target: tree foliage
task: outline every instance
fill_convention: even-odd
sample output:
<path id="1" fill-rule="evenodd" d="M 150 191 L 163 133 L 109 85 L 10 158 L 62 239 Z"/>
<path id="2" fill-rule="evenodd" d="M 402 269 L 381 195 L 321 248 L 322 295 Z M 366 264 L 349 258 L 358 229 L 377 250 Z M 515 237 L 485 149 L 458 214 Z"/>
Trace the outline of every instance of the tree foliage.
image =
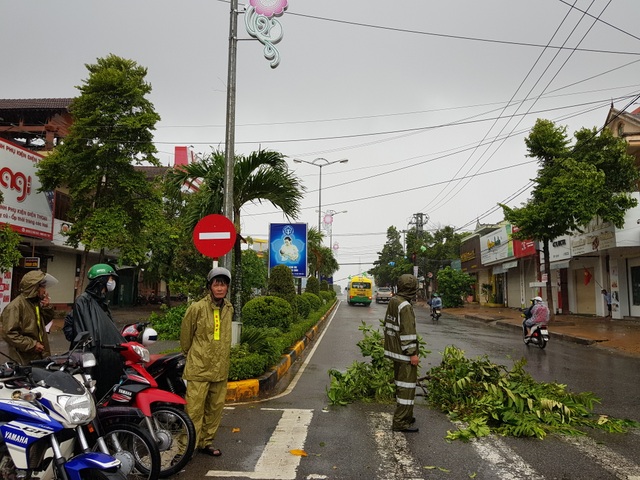
<path id="1" fill-rule="evenodd" d="M 248 203 L 259 203 L 268 202 L 282 211 L 287 218 L 297 219 L 304 190 L 299 180 L 288 168 L 284 155 L 278 152 L 261 149 L 246 156 L 237 155 L 234 159 L 233 200 L 233 220 L 237 233 L 241 233 L 241 208 Z M 224 197 L 225 159 L 225 152 L 214 150 L 211 154 L 199 161 L 178 167 L 168 174 L 168 180 L 173 184 L 175 191 L 180 191 L 184 185 L 198 185 L 198 191 L 190 196 L 185 214 L 187 227 L 190 232 L 199 220 L 208 214 L 222 214 Z M 241 239 L 238 235 L 234 249 L 234 272 L 232 297 L 236 316 L 241 312 L 243 276 L 241 244 Z"/>
<path id="2" fill-rule="evenodd" d="M 374 276 L 376 285 L 381 286 L 390 286 L 395 285 L 396 279 L 401 275 L 407 273 L 412 273 L 412 263 L 406 259 L 404 249 L 402 245 L 400 234 L 396 227 L 392 226 L 387 229 L 387 238 L 381 252 L 378 252 L 378 260 L 374 261 L 374 267 L 367 272 Z"/>
<path id="3" fill-rule="evenodd" d="M 545 271 L 550 272 L 549 242 L 560 236 L 579 231 L 596 217 L 609 222 L 619 228 L 624 225 L 624 212 L 638 203 L 628 192 L 635 190 L 640 174 L 634 165 L 634 158 L 626 153 L 626 144 L 623 139 L 614 137 L 606 127 L 600 133 L 595 129 L 582 129 L 575 134 L 575 144 L 571 146 L 564 127 L 557 126 L 551 121 L 539 119 L 525 141 L 530 156 L 538 159 L 539 168 L 530 199 L 518 209 L 501 204 L 505 218 L 520 229 L 512 236 L 519 239 L 529 239 L 542 241 L 545 261 Z M 552 315 L 554 310 L 550 275 L 547 280 L 547 299 Z"/>
<path id="4" fill-rule="evenodd" d="M 19 252 L 18 247 L 21 241 L 21 236 L 17 233 L 7 224 L 0 225 L 0 273 L 4 273 L 13 267 L 18 265 L 22 257 L 21 253 Z"/>
<path id="5" fill-rule="evenodd" d="M 324 234 L 313 227 L 308 230 L 307 238 L 308 262 L 309 272 L 315 276 L 319 274 L 326 277 L 330 277 L 339 269 L 339 265 L 333 253 L 332 249 L 323 245 Z"/>
<path id="6" fill-rule="evenodd" d="M 449 267 L 449 266 L 437 272 L 438 292 L 442 298 L 444 307 L 455 307 L 463 305 L 463 298 L 471 293 L 471 287 L 476 281 L 473 277 L 466 273 Z"/>
<path id="7" fill-rule="evenodd" d="M 41 191 L 67 187 L 72 201 L 69 214 L 72 225 L 68 233 L 67 243 L 75 247 L 82 243 L 85 248 L 82 276 L 86 267 L 86 253 L 90 250 L 118 249 L 124 262 L 139 262 L 146 252 L 142 232 L 152 216 L 153 205 L 159 203 L 159 197 L 143 173 L 134 169 L 135 165 L 144 162 L 158 166 L 152 132 L 160 118 L 146 96 L 151 93 L 151 85 L 145 81 L 147 69 L 130 60 L 110 55 L 92 64 L 86 64 L 90 76 L 78 88 L 81 94 L 73 100 L 70 110 L 73 120 L 68 136 L 52 153 L 38 164 L 38 175 L 42 184 Z"/>

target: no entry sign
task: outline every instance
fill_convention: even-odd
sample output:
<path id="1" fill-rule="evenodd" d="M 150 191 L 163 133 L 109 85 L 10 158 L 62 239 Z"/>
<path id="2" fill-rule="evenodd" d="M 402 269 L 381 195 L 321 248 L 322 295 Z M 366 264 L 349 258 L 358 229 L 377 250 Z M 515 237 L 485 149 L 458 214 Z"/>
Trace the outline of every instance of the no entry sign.
<path id="1" fill-rule="evenodd" d="M 206 216 L 199 221 L 195 227 L 193 233 L 193 241 L 195 246 L 199 252 L 208 257 L 217 258 L 222 256 L 229 252 L 234 246 L 236 238 L 236 233 L 234 223 L 223 215 L 216 214 L 212 214 Z"/>

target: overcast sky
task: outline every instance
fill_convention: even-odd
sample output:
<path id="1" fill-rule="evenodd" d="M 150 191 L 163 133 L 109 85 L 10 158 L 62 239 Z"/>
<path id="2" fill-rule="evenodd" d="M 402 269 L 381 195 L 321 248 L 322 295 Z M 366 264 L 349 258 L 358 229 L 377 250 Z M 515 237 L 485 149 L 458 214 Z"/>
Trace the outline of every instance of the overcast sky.
<path id="1" fill-rule="evenodd" d="M 322 210 L 346 211 L 334 217 L 332 238 L 341 267 L 334 277 L 336 283 L 371 267 L 385 241 L 389 225 L 404 231 L 416 212 L 428 215 L 427 229 L 451 225 L 467 232 L 478 222 L 491 223 L 503 219 L 497 201 L 516 206 L 527 199 L 529 180 L 535 176 L 536 162 L 526 156 L 524 139 L 538 117 L 566 125 L 570 134 L 582 127 L 602 127 L 612 101 L 617 109 L 625 107 L 640 93 L 640 11 L 637 0 L 500 0 L 440 2 L 429 0 L 289 0 L 289 8 L 280 19 L 285 36 L 278 46 L 282 63 L 272 70 L 258 41 L 239 41 L 237 63 L 236 154 L 247 154 L 261 147 L 280 151 L 290 159 L 350 160 L 322 168 Z M 221 0 L 114 0 L 0 1 L 0 40 L 4 46 L 0 98 L 74 97 L 88 73 L 84 65 L 111 53 L 134 60 L 146 68 L 153 91 L 150 98 L 161 118 L 155 137 L 161 163 L 172 166 L 175 145 L 193 145 L 197 153 L 224 147 L 225 133 L 229 3 Z M 289 162 L 307 189 L 300 221 L 317 227 L 319 167 Z M 246 206 L 242 213 L 242 234 L 266 238 L 269 223 L 285 220 L 272 206 Z M 239 39 L 249 39 L 242 14 L 239 20 Z"/>

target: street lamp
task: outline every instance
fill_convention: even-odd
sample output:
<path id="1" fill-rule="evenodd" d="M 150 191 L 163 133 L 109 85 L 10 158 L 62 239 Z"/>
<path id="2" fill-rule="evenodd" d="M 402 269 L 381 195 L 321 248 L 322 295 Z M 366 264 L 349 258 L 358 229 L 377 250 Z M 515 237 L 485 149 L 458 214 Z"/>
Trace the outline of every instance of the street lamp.
<path id="1" fill-rule="evenodd" d="M 325 212 L 324 221 L 325 225 L 329 226 L 324 228 L 329 231 L 330 237 L 329 248 L 333 250 L 332 233 L 332 229 L 333 217 L 336 215 L 343 213 L 348 213 L 346 210 L 342 211 L 329 210 Z"/>
<path id="2" fill-rule="evenodd" d="M 317 158 L 312 161 L 308 161 L 299 159 L 292 159 L 296 163 L 304 163 L 315 166 L 319 168 L 319 181 L 318 198 L 319 196 L 318 205 L 318 233 L 321 229 L 321 215 L 322 207 L 321 209 L 322 201 L 321 203 L 322 181 L 322 169 L 323 167 L 337 163 L 346 163 L 350 160 L 344 159 L 332 161 L 329 161 L 323 158 Z"/>

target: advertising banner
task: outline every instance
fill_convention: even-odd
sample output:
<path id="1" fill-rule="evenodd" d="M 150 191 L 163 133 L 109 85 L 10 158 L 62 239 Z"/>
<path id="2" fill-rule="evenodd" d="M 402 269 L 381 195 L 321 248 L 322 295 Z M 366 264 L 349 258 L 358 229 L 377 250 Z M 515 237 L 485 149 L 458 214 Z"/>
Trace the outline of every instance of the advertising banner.
<path id="1" fill-rule="evenodd" d="M 0 274 L 0 314 L 5 307 L 9 304 L 11 300 L 12 278 L 13 272 L 13 268 L 11 268 L 5 272 Z"/>
<path id="2" fill-rule="evenodd" d="M 0 138 L 0 186 L 5 200 L 0 206 L 0 223 L 10 225 L 14 231 L 22 235 L 51 240 L 53 235 L 53 192 L 38 193 L 41 184 L 36 174 L 36 165 L 43 157 L 31 151 Z"/>
<path id="3" fill-rule="evenodd" d="M 269 235 L 269 270 L 277 265 L 285 265 L 290 268 L 294 277 L 307 277 L 307 224 L 299 223 L 277 223 L 270 224 Z"/>

